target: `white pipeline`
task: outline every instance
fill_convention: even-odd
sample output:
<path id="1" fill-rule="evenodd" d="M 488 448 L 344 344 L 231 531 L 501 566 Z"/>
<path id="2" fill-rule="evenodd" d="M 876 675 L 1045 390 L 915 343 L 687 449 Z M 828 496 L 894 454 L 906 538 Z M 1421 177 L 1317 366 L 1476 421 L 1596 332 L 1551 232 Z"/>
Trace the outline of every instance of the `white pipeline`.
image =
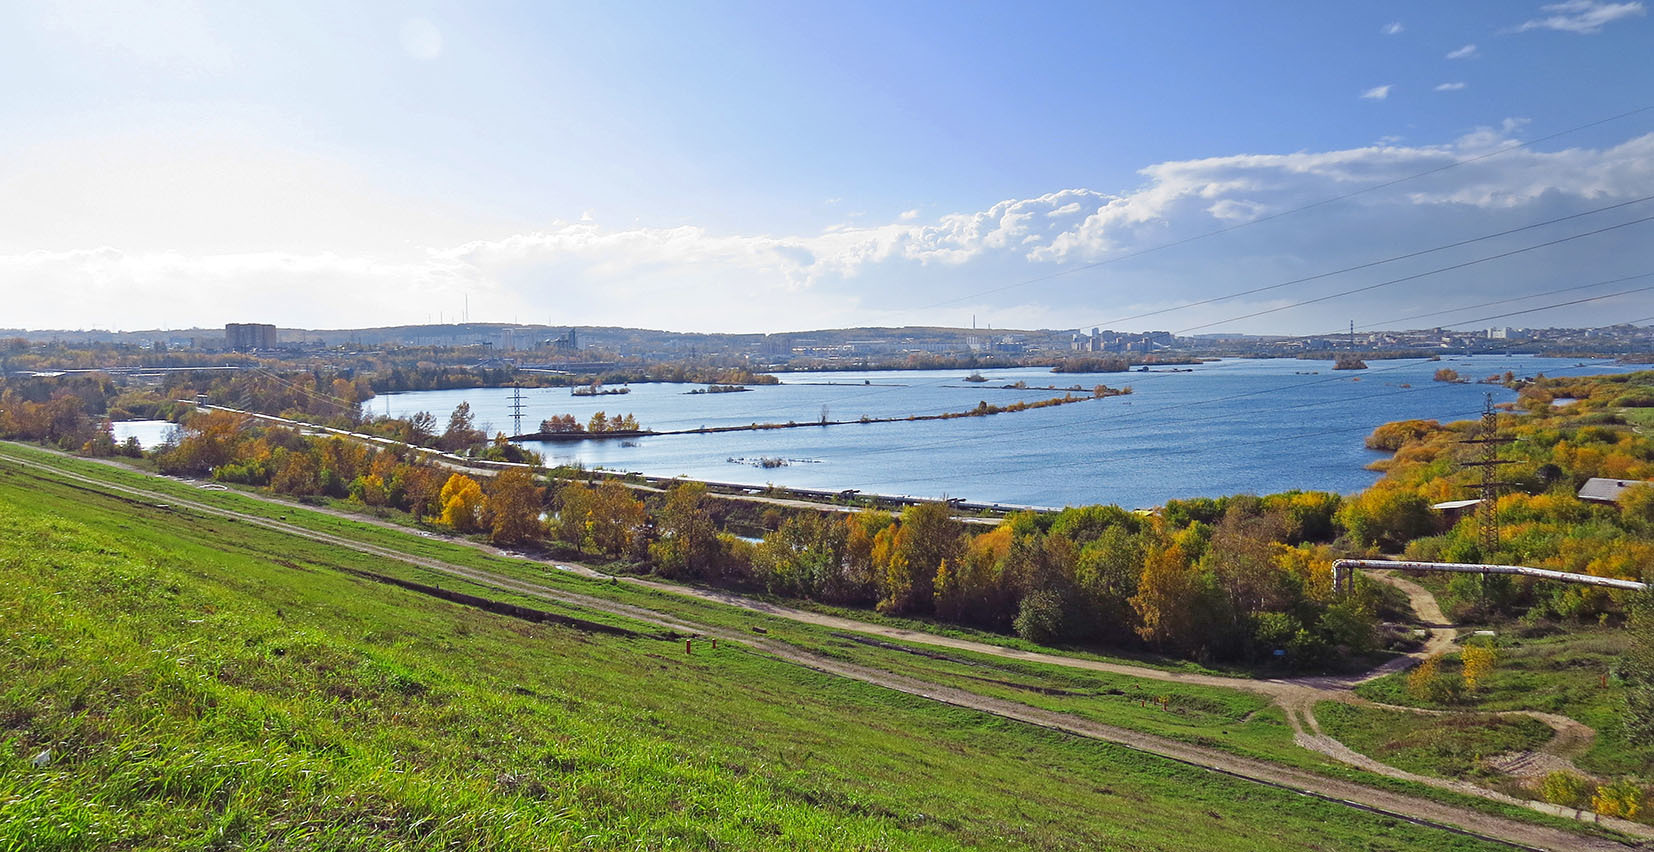
<path id="1" fill-rule="evenodd" d="M 1382 560 L 1340 559 L 1333 562 L 1332 569 L 1334 588 L 1339 588 L 1356 568 L 1384 570 L 1389 569 L 1420 572 L 1446 572 L 1519 575 L 1554 581 L 1636 591 L 1645 590 L 1649 585 L 1643 582 L 1511 565 L 1450 563 Z"/>

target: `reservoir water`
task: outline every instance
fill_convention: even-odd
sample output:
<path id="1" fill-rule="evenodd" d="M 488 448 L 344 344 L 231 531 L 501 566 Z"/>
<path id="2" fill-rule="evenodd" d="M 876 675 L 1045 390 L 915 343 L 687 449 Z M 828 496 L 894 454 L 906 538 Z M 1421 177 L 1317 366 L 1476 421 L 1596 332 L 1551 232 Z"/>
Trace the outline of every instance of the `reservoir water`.
<path id="1" fill-rule="evenodd" d="M 1412 418 L 1455 420 L 1479 417 L 1486 392 L 1505 403 L 1516 395 L 1502 386 L 1433 382 L 1435 370 L 1448 366 L 1472 381 L 1510 371 L 1519 376 L 1579 376 L 1638 370 L 1609 362 L 1515 356 L 1457 356 L 1440 360 L 1373 361 L 1367 370 L 1334 372 L 1330 361 L 1228 359 L 1173 371 L 1057 375 L 1042 367 L 984 370 L 985 383 L 965 382 L 969 370 L 783 373 L 783 384 L 728 394 L 689 394 L 695 385 L 639 383 L 627 395 L 572 397 L 568 388 L 523 389 L 525 432 L 553 414 L 572 414 L 584 423 L 595 411 L 634 415 L 645 429 L 661 430 L 756 423 L 898 417 L 970 410 L 982 401 L 1000 405 L 1063 395 L 1044 387 L 1131 386 L 1133 394 L 1034 410 L 940 421 L 877 423 L 758 431 L 528 444 L 549 462 L 761 486 L 766 484 L 1048 507 L 1100 503 L 1149 508 L 1174 498 L 1313 489 L 1350 493 L 1366 488 L 1377 476 L 1363 468 L 1383 454 L 1365 449 L 1363 439 L 1379 423 Z M 456 404 L 469 401 L 480 428 L 511 432 L 511 389 L 489 388 L 386 394 L 365 404 L 375 412 L 403 416 L 429 410 L 443 427 Z M 765 458 L 786 460 L 780 467 L 757 466 Z M 1028 389 L 1003 389 L 1022 380 Z"/>
<path id="2" fill-rule="evenodd" d="M 177 428 L 177 424 L 163 420 L 134 420 L 112 422 L 112 430 L 115 442 L 120 444 L 130 437 L 136 437 L 141 447 L 147 450 L 152 450 L 166 442 Z"/>

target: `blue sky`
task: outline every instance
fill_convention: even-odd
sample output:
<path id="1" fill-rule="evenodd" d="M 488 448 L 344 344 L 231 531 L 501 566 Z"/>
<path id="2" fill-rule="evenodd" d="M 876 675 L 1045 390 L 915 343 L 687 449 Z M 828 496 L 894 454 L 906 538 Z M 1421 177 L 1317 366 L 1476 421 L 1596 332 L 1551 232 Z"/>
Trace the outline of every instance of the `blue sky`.
<path id="1" fill-rule="evenodd" d="M 1654 201 L 1411 261 L 1191 308 L 1189 303 L 1654 195 L 1654 109 L 1521 148 L 1517 144 L 1654 105 L 1654 31 L 1643 3 L 1567 0 L 1557 3 L 1229 4 L 712 3 L 222 4 L 13 3 L 0 9 L 0 109 L 6 117 L 0 140 L 0 326 L 145 328 L 260 320 L 295 326 L 342 327 L 453 319 L 469 297 L 471 319 L 752 332 L 843 325 L 966 324 L 1069 328 L 1164 311 L 1117 327 L 1302 333 L 1531 294 L 1654 270 L 1654 223 L 1635 225 L 1461 270 L 1297 308 L 1296 302 L 1654 214 Z M 1634 294 L 1509 321 L 1514 325 L 1595 324 L 1654 315 L 1654 296 Z M 1448 170 L 1301 213 L 1266 217 L 1446 165 Z M 1141 255 L 1144 250 L 1240 224 L 1232 232 Z"/>

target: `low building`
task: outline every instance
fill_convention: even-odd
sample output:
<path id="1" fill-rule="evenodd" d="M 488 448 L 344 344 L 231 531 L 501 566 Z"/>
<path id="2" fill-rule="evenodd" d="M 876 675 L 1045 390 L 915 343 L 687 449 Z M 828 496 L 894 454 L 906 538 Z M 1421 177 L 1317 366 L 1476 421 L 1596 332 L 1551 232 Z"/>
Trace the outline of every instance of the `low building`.
<path id="1" fill-rule="evenodd" d="M 1618 503 L 1626 490 L 1639 485 L 1654 485 L 1654 483 L 1637 480 L 1626 480 L 1603 478 L 1591 478 L 1582 486 L 1577 495 L 1579 499 L 1602 503 Z"/>

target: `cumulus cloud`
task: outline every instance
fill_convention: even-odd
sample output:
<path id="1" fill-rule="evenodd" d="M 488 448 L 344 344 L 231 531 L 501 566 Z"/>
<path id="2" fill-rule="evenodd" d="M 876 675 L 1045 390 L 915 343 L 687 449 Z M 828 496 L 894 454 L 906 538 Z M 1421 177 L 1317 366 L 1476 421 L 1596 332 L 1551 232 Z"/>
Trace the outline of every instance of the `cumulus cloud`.
<path id="1" fill-rule="evenodd" d="M 1157 163 L 1140 171 L 1140 184 L 1121 193 L 1073 188 L 936 217 L 840 226 L 809 234 L 719 232 L 703 227 L 614 227 L 586 219 L 425 246 L 304 251 L 148 251 L 130 247 L 0 253 L 8 318 L 36 327 L 97 322 L 124 327 L 219 323 L 239 316 L 312 327 L 419 322 L 470 297 L 472 318 L 723 330 L 937 322 L 936 305 L 993 316 L 996 325 L 1070 326 L 1076 313 L 1117 315 L 1168 306 L 1654 193 L 1654 133 L 1603 149 L 1513 149 L 1515 122 L 1438 145 L 1379 145 L 1331 151 L 1240 155 Z M 1553 287 L 1617 264 L 1642 272 L 1654 259 L 1654 243 L 1629 231 L 1623 243 L 1581 243 L 1580 254 L 1547 252 L 1454 284 L 1455 295 L 1485 288 Z M 1239 314 L 1264 302 L 1210 306 L 1177 314 L 1162 326 L 1176 329 Z M 1439 302 L 1443 290 L 1435 284 L 1409 296 L 1387 293 L 1381 310 L 1401 314 Z M 1258 320 L 1255 331 L 1297 330 L 1325 317 L 1284 313 Z M 1316 204 L 1312 215 L 1276 217 Z M 1051 279 L 1105 261 L 1108 267 Z M 71 290 L 79 296 L 71 306 L 57 295 Z M 1332 311 L 1361 310 L 1361 305 L 1340 303 Z"/>
<path id="2" fill-rule="evenodd" d="M 917 219 L 920 211 L 917 209 L 910 209 L 901 213 L 898 218 L 902 221 L 911 221 Z"/>
<path id="3" fill-rule="evenodd" d="M 1359 96 L 1364 99 L 1375 100 L 1386 100 L 1393 88 L 1393 84 L 1386 84 L 1371 88 L 1362 92 Z"/>
<path id="4" fill-rule="evenodd" d="M 1605 25 L 1621 19 L 1645 15 L 1645 8 L 1642 2 L 1601 2 L 1597 0 L 1568 0 L 1564 2 L 1542 6 L 1540 11 L 1552 14 L 1531 19 L 1513 28 L 1514 32 L 1544 29 L 1580 34 L 1594 34 L 1600 32 Z"/>
<path id="5" fill-rule="evenodd" d="M 1404 31 L 1404 27 L 1402 23 L 1398 21 L 1387 24 L 1380 29 L 1382 34 L 1391 36 L 1400 34 Z"/>
<path id="6" fill-rule="evenodd" d="M 1478 56 L 1478 48 L 1476 44 L 1471 43 L 1449 52 L 1445 56 L 1446 59 L 1453 60 L 1473 58 Z"/>
<path id="7" fill-rule="evenodd" d="M 1434 91 L 1440 92 L 1459 91 L 1465 89 L 1467 85 L 1465 82 L 1460 81 L 1458 82 L 1444 82 L 1439 84 L 1434 87 Z"/>

